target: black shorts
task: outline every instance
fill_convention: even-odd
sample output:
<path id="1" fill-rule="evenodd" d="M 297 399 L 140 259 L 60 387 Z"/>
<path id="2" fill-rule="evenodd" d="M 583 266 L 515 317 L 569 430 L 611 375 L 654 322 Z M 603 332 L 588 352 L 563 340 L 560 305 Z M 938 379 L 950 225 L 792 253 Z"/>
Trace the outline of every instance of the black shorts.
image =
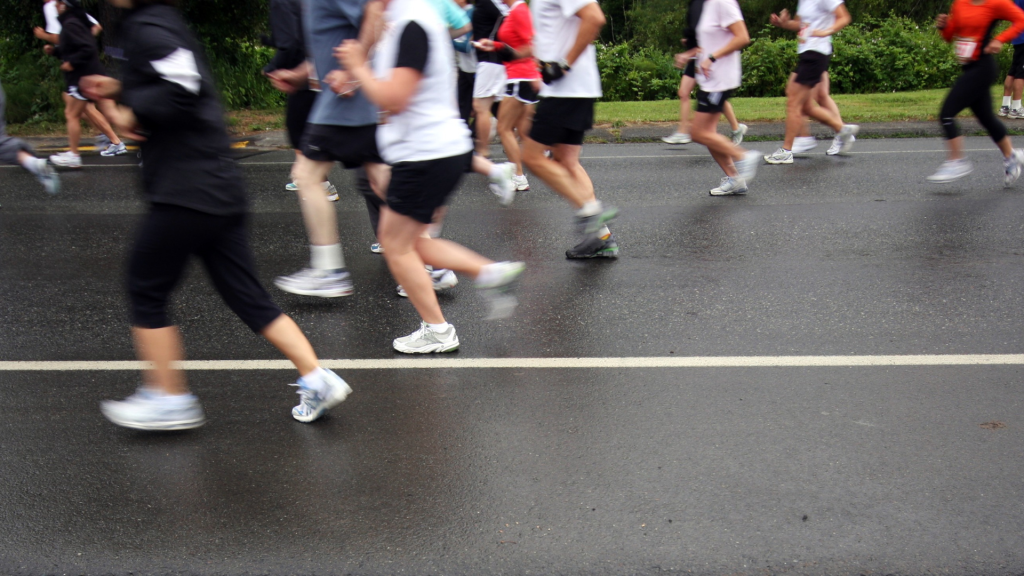
<path id="1" fill-rule="evenodd" d="M 386 199 L 389 208 L 397 213 L 407 216 L 425 224 L 431 223 L 436 209 L 444 205 L 472 162 L 473 152 L 468 152 L 457 156 L 423 161 L 399 162 L 392 165 L 391 177 Z"/>
<path id="2" fill-rule="evenodd" d="M 697 106 L 696 111 L 700 113 L 723 113 L 725 103 L 732 97 L 734 91 L 730 90 L 722 92 L 707 92 L 698 89 L 696 97 L 697 101 Z"/>
<path id="3" fill-rule="evenodd" d="M 67 93 L 73 98 L 80 101 L 91 102 L 93 101 L 81 93 L 77 85 L 72 86 L 68 86 Z"/>
<path id="4" fill-rule="evenodd" d="M 690 59 L 683 72 L 683 75 L 691 78 L 695 78 L 696 59 Z"/>
<path id="5" fill-rule="evenodd" d="M 530 138 L 546 146 L 552 146 L 560 144 L 575 145 L 582 145 L 585 132 L 593 127 L 594 105 L 594 98 L 542 98 L 537 107 L 530 133 Z"/>
<path id="6" fill-rule="evenodd" d="M 513 97 L 517 100 L 526 104 L 536 104 L 539 100 L 538 92 L 534 87 L 533 81 L 528 80 L 511 80 L 507 84 L 505 93 L 506 97 Z"/>
<path id="7" fill-rule="evenodd" d="M 376 140 L 376 124 L 352 127 L 344 126 L 310 124 L 306 129 L 302 145 L 302 152 L 309 159 L 320 162 L 340 162 L 349 170 L 367 163 L 383 163 L 378 151 Z"/>
<path id="8" fill-rule="evenodd" d="M 259 333 L 283 313 L 274 303 L 257 278 L 254 258 L 248 241 L 246 214 L 214 215 L 174 205 L 154 204 L 144 218 L 129 260 L 127 281 L 130 302 L 132 326 L 156 329 L 172 325 L 167 313 L 167 305 L 170 294 L 183 276 L 191 256 L 195 255 L 201 259 L 214 286 L 230 309 L 253 331 Z"/>
<path id="9" fill-rule="evenodd" d="M 1024 79 L 1024 44 L 1015 44 L 1013 47 L 1013 55 L 1011 65 L 1009 69 L 1008 75 L 1017 78 Z"/>
<path id="10" fill-rule="evenodd" d="M 809 50 L 799 54 L 797 66 L 795 70 L 796 76 L 795 81 L 799 84 L 811 87 L 815 86 L 822 81 L 823 76 L 829 69 L 831 55 L 826 55 L 816 51 Z"/>
<path id="11" fill-rule="evenodd" d="M 308 117 L 319 93 L 309 90 L 302 90 L 288 96 L 286 108 L 286 127 L 292 147 L 297 150 L 301 149 L 304 134 L 306 129 Z"/>

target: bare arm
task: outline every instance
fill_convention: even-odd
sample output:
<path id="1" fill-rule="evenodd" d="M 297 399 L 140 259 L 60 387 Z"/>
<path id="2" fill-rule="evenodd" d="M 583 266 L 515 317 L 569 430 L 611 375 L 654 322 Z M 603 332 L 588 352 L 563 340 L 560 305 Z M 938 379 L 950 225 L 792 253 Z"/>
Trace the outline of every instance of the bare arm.
<path id="1" fill-rule="evenodd" d="M 418 70 L 406 67 L 394 68 L 389 79 L 385 80 L 376 79 L 366 61 L 366 50 L 357 42 L 347 39 L 335 52 L 354 80 L 360 83 L 360 89 L 366 97 L 380 108 L 390 114 L 398 114 L 405 110 L 416 91 L 422 75 Z"/>
<path id="2" fill-rule="evenodd" d="M 779 14 L 772 14 L 770 17 L 770 24 L 793 32 L 799 32 L 801 25 L 801 20 L 798 16 L 792 19 L 787 9 L 783 9 Z"/>
<path id="3" fill-rule="evenodd" d="M 363 19 L 358 39 L 360 44 L 364 47 L 366 53 L 369 53 L 380 37 L 384 26 L 384 3 L 380 0 L 372 0 L 365 5 L 363 15 Z"/>
<path id="4" fill-rule="evenodd" d="M 598 37 L 606 21 L 605 16 L 598 3 L 594 2 L 587 5 L 580 9 L 576 14 L 581 21 L 577 36 L 574 44 L 566 56 L 566 61 L 571 67 L 586 48 L 592 44 Z"/>
<path id="5" fill-rule="evenodd" d="M 710 78 L 712 65 L 714 64 L 711 59 L 713 56 L 716 60 L 739 50 L 749 45 L 750 41 L 749 34 L 744 21 L 740 20 L 728 26 L 728 29 L 732 32 L 734 36 L 726 45 L 712 53 L 708 53 L 708 57 L 703 60 L 701 67 L 705 76 Z"/>
<path id="6" fill-rule="evenodd" d="M 829 28 L 821 30 L 815 30 L 811 32 L 811 36 L 818 37 L 826 37 L 834 35 L 844 28 L 852 22 L 852 17 L 844 4 L 840 4 L 834 12 L 835 18 L 833 25 Z"/>

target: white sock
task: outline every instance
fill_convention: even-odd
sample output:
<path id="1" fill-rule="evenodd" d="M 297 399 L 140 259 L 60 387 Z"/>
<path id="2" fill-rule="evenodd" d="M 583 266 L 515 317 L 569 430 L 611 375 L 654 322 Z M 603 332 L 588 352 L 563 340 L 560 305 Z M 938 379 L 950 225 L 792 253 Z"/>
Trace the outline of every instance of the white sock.
<path id="1" fill-rule="evenodd" d="M 1009 96 L 1003 96 L 1002 101 L 1002 106 L 1009 107 L 1011 103 L 1011 97 Z"/>
<path id="2" fill-rule="evenodd" d="M 490 179 L 494 180 L 498 180 L 503 178 L 505 174 L 504 168 L 503 164 L 494 163 L 490 169 L 488 175 Z"/>
<path id="3" fill-rule="evenodd" d="M 1022 101 L 1020 100 L 1013 100 L 1012 102 L 1011 109 L 1019 110 L 1020 109 L 1022 105 Z"/>
<path id="4" fill-rule="evenodd" d="M 35 175 L 39 174 L 46 161 L 45 160 L 32 157 L 28 157 L 21 163 L 22 167 L 31 173 Z"/>
<path id="5" fill-rule="evenodd" d="M 324 368 L 318 367 L 313 371 L 301 377 L 302 384 L 307 388 L 319 391 L 325 389 L 324 374 Z"/>
<path id="6" fill-rule="evenodd" d="M 443 323 L 435 324 L 427 323 L 427 326 L 431 328 L 435 333 L 448 331 L 450 324 L 446 322 L 441 322 Z"/>
<path id="7" fill-rule="evenodd" d="M 336 244 L 322 246 L 310 245 L 311 255 L 311 267 L 320 270 L 340 270 L 346 268 L 340 243 Z"/>
<path id="8" fill-rule="evenodd" d="M 599 200 L 595 200 L 590 202 L 585 203 L 575 214 L 579 217 L 584 217 L 593 216 L 601 213 L 603 209 L 603 206 Z"/>

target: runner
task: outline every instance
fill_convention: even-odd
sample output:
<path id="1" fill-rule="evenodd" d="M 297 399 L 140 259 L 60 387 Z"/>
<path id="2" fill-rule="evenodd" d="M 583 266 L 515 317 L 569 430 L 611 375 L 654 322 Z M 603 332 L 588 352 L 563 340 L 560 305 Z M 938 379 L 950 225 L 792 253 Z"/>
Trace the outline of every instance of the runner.
<path id="1" fill-rule="evenodd" d="M 854 144 L 860 126 L 843 123 L 840 115 L 823 106 L 815 106 L 812 97 L 813 90 L 821 82 L 828 70 L 833 50 L 831 36 L 849 24 L 852 20 L 843 0 L 799 0 L 796 18 L 791 18 L 787 10 L 771 15 L 770 24 L 798 33 L 798 62 L 796 70 L 791 74 L 786 88 L 787 102 L 786 132 L 783 146 L 774 153 L 764 157 L 768 164 L 792 164 L 794 141 L 804 127 L 805 117 L 809 117 L 832 128 L 836 133 L 833 144 L 826 153 L 832 155 L 848 152 Z"/>
<path id="2" fill-rule="evenodd" d="M 297 87 L 274 80 L 274 73 L 279 70 L 288 70 L 298 68 L 306 61 L 305 41 L 302 22 L 302 7 L 301 0 L 271 0 L 269 9 L 270 15 L 271 43 L 276 50 L 275 54 L 268 64 L 263 68 L 263 72 L 277 88 L 288 94 L 286 108 L 286 126 L 289 138 L 296 155 L 296 164 L 293 164 L 291 181 L 285 187 L 286 191 L 297 192 L 299 187 L 295 183 L 295 167 L 301 154 L 301 143 L 309 115 L 318 93 L 310 89 L 308 78 L 305 86 Z M 330 201 L 338 201 L 338 191 L 330 182 L 325 180 L 323 186 Z"/>
<path id="3" fill-rule="evenodd" d="M 490 155 L 490 143 L 494 136 L 492 108 L 496 102 L 502 99 L 506 85 L 505 67 L 498 59 L 496 54 L 476 49 L 477 63 L 473 94 L 473 108 L 475 116 L 476 144 L 476 153 L 487 159 Z M 478 0 L 472 16 L 473 38 L 477 42 L 487 39 L 494 39 L 502 18 L 507 14 L 507 7 L 502 0 Z"/>
<path id="4" fill-rule="evenodd" d="M 49 161 L 58 166 L 72 168 L 82 168 L 79 150 L 81 135 L 81 122 L 90 100 L 79 91 L 78 82 L 81 77 L 92 74 L 104 74 L 95 38 L 90 30 L 88 17 L 81 6 L 81 0 L 59 0 L 57 5 L 61 27 L 58 46 L 46 45 L 43 51 L 62 59 L 61 67 L 67 88 L 65 115 L 69 142 L 69 151 L 51 156 Z M 105 117 L 114 115 L 113 102 L 101 100 L 95 103 L 103 114 L 91 119 L 95 124 L 113 143 L 100 153 L 104 156 L 125 154 L 128 150 L 112 129 Z"/>
<path id="5" fill-rule="evenodd" d="M 388 115 L 388 121 L 380 125 L 377 136 L 383 158 L 393 167 L 385 207 L 381 208 L 380 239 L 385 249 L 384 256 L 394 277 L 403 286 L 421 318 L 421 328 L 393 342 L 394 350 L 408 354 L 448 352 L 457 349 L 460 344 L 454 327 L 443 316 L 424 263 L 474 276 L 476 287 L 488 292 L 506 290 L 525 268 L 521 262 L 493 262 L 457 244 L 427 235 L 427 229 L 473 160 L 473 143 L 468 129 L 459 117 L 453 97 L 455 76 L 450 72 L 453 50 L 447 28 L 432 7 L 422 0 L 386 0 L 386 31 L 375 53 L 373 70 L 367 65 L 365 47 L 352 39 L 343 44 L 338 55 L 353 78 L 361 83 L 361 90 Z M 511 301 L 491 293 L 493 318 L 511 314 Z M 496 303 L 510 305 L 503 309 L 494 308 Z"/>
<path id="6" fill-rule="evenodd" d="M 336 161 L 349 169 L 364 167 L 373 190 L 379 195 L 386 188 L 387 170 L 377 151 L 375 136 L 378 117 L 377 110 L 358 89 L 358 84 L 340 69 L 333 55 L 333 49 L 347 39 L 361 38 L 365 45 L 372 46 L 379 32 L 382 9 L 381 0 L 306 0 L 304 28 L 310 61 L 304 67 L 273 72 L 272 77 L 278 82 L 296 87 L 306 84 L 311 77 L 321 86 L 332 86 L 337 92 L 325 89 L 319 92 L 309 117 L 302 144 L 303 154 L 298 157 L 294 170 L 302 212 L 310 242 L 310 266 L 291 275 L 275 278 L 274 283 L 280 289 L 294 294 L 322 297 L 339 297 L 353 294 L 352 280 L 346 269 L 337 224 L 337 215 L 324 193 L 323 184 Z"/>
<path id="7" fill-rule="evenodd" d="M 45 159 L 36 158 L 34 151 L 25 141 L 8 136 L 6 132 L 6 124 L 5 111 L 6 102 L 2 84 L 0 84 L 0 164 L 20 165 L 27 171 L 34 175 L 48 193 L 55 194 L 60 190 L 60 179 Z"/>
<path id="8" fill-rule="evenodd" d="M 696 31 L 699 48 L 691 50 L 700 60 L 697 69 L 697 80 L 700 88 L 697 93 L 697 109 L 693 124 L 693 141 L 706 146 L 726 175 L 721 181 L 720 186 L 709 191 L 712 196 L 738 195 L 747 193 L 747 185 L 755 176 L 760 154 L 755 151 L 745 150 L 717 132 L 717 126 L 725 105 L 742 81 L 740 50 L 750 43 L 749 35 L 737 0 L 706 0 Z"/>
<path id="9" fill-rule="evenodd" d="M 684 58 L 677 54 L 675 66 L 684 70 L 678 93 L 680 100 L 680 119 L 676 132 L 669 136 L 662 138 L 663 142 L 675 145 L 692 143 L 690 133 L 690 115 L 691 111 L 690 96 L 696 85 L 696 58 Z M 689 50 L 697 47 L 696 28 L 699 22 L 705 0 L 691 0 L 687 13 L 687 19 L 688 25 L 680 42 Z M 733 143 L 737 145 L 741 143 L 748 129 L 745 124 L 740 124 L 737 120 L 731 103 L 727 102 L 723 109 L 724 114 L 730 125 L 730 137 Z"/>
<path id="10" fill-rule="evenodd" d="M 1024 11 L 1009 0 L 954 0 L 950 15 L 940 14 L 936 19 L 936 25 L 945 41 L 954 43 L 955 52 L 962 66 L 962 73 L 948 93 L 940 111 L 940 122 L 944 131 L 949 151 L 948 158 L 927 180 L 934 183 L 945 183 L 957 180 L 971 173 L 974 167 L 963 155 L 963 138 L 959 131 L 955 118 L 964 108 L 970 108 L 1004 156 L 1004 185 L 1009 186 L 1019 178 L 1024 157 L 1024 151 L 1014 148 L 1005 128 L 992 110 L 990 87 L 997 78 L 998 64 L 994 56 L 1001 51 L 1003 44 L 1024 32 Z M 998 20 L 1010 20 L 1011 26 L 995 38 L 990 38 Z"/>
<path id="11" fill-rule="evenodd" d="M 515 175 L 512 179 L 517 191 L 529 191 L 529 183 L 523 171 L 520 150 L 515 131 L 522 135 L 529 134 L 540 85 L 540 73 L 532 57 L 533 53 L 532 41 L 534 33 L 529 6 L 522 0 L 503 0 L 509 8 L 509 12 L 502 22 L 497 34 L 497 42 L 490 39 L 483 39 L 478 44 L 483 51 L 496 53 L 505 66 L 507 81 L 504 96 L 499 106 L 497 131 L 509 161 L 515 164 Z"/>
<path id="12" fill-rule="evenodd" d="M 616 258 L 620 249 L 607 225 L 618 213 L 617 208 L 604 206 L 596 197 L 593 184 L 579 160 L 585 132 L 592 127 L 595 100 L 603 95 L 593 43 L 607 20 L 596 0 L 532 0 L 531 7 L 535 28 L 534 53 L 541 66 L 543 84 L 540 91 L 541 100 L 537 108 L 530 134 L 523 139 L 523 161 L 532 172 L 574 207 L 577 227 L 584 237 L 582 241 L 565 253 L 569 259 L 595 258 Z"/>
<path id="13" fill-rule="evenodd" d="M 840 113 L 837 105 L 830 95 L 830 73 L 825 72 L 820 83 L 812 91 L 811 100 L 839 117 Z M 794 155 L 807 153 L 815 149 L 818 144 L 816 138 L 810 134 L 810 118 L 804 115 L 801 133 L 794 140 L 792 152 Z M 837 155 L 842 145 L 841 141 L 834 139 L 826 155 Z"/>
<path id="14" fill-rule="evenodd" d="M 138 391 L 124 400 L 102 402 L 101 412 L 116 425 L 147 430 L 176 430 L 200 427 L 206 419 L 198 399 L 189 392 L 184 373 L 173 364 L 183 359 L 181 334 L 167 316 L 167 300 L 183 274 L 192 255 L 199 256 L 224 302 L 255 332 L 261 334 L 294 363 L 300 374 L 297 384 L 301 402 L 291 411 L 294 419 L 309 423 L 346 398 L 352 389 L 333 372 L 321 368 L 313 348 L 293 320 L 281 312 L 258 281 L 246 231 L 247 203 L 241 172 L 230 158 L 230 144 L 213 80 L 198 44 L 170 0 L 107 0 L 117 7 L 134 10 L 123 23 L 128 59 L 123 68 L 124 83 L 101 75 L 83 78 L 81 89 L 93 98 L 120 98 L 124 107 L 118 110 L 117 124 L 128 133 L 145 132 L 143 186 L 149 206 L 130 256 L 128 282 L 134 341 L 139 358 L 152 363 Z"/>
<path id="15" fill-rule="evenodd" d="M 1004 89 L 1001 108 L 997 114 L 1002 117 L 1009 117 L 1013 119 L 1024 119 L 1024 108 L 1021 101 L 1024 90 L 1024 32 L 1011 41 L 1013 48 L 1013 54 L 1012 61 L 1004 82 Z M 1024 9 L 1024 0 L 1014 0 L 1018 8 Z"/>

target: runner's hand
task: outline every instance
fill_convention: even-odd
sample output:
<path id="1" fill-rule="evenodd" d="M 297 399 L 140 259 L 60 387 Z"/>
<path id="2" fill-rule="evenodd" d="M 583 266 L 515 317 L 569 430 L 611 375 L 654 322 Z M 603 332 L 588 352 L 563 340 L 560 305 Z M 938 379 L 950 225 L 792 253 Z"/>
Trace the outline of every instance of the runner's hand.
<path id="1" fill-rule="evenodd" d="M 703 75 L 707 79 L 711 79 L 711 69 L 713 62 L 709 58 L 705 58 L 701 63 L 700 67 Z"/>
<path id="2" fill-rule="evenodd" d="M 49 44 L 43 46 L 43 52 L 48 55 L 53 55 L 54 51 L 54 46 Z"/>
<path id="3" fill-rule="evenodd" d="M 33 33 L 36 38 L 40 40 L 47 40 L 47 34 L 43 28 L 38 26 L 33 28 Z"/>
<path id="4" fill-rule="evenodd" d="M 366 63 L 366 52 L 360 41 L 348 39 L 344 41 L 341 45 L 335 48 L 333 52 L 337 60 L 348 70 L 353 70 L 362 66 Z"/>
<path id="5" fill-rule="evenodd" d="M 341 70 L 333 70 L 325 77 L 325 81 L 333 92 L 342 97 L 352 97 L 359 86 L 359 82 L 353 79 L 351 75 L 347 71 Z"/>
<path id="6" fill-rule="evenodd" d="M 549 85 L 564 77 L 566 71 L 562 64 L 558 62 L 551 62 L 539 61 L 543 83 Z"/>
<path id="7" fill-rule="evenodd" d="M 779 14 L 772 14 L 769 20 L 772 25 L 783 28 L 787 27 L 791 19 L 790 15 L 787 9 L 782 9 Z"/>
<path id="8" fill-rule="evenodd" d="M 140 135 L 141 127 L 132 109 L 118 104 L 111 113 L 110 121 L 122 136 L 137 141 L 144 141 L 147 139 Z"/>
<path id="9" fill-rule="evenodd" d="M 73 65 L 69 62 L 66 61 L 61 64 L 60 69 L 61 70 L 66 72 L 70 72 L 74 70 Z"/>
<path id="10" fill-rule="evenodd" d="M 493 52 L 495 49 L 493 40 L 488 38 L 484 38 L 474 43 L 474 47 L 482 51 L 487 52 Z"/>
<path id="11" fill-rule="evenodd" d="M 944 29 L 948 23 L 948 14 L 941 14 L 936 17 L 935 23 L 935 27 L 940 30 Z"/>
<path id="12" fill-rule="evenodd" d="M 79 82 L 79 89 L 83 95 L 92 100 L 111 99 L 115 99 L 121 93 L 121 84 L 117 79 L 102 75 L 88 75 L 81 78 Z"/>
<path id="13" fill-rule="evenodd" d="M 983 51 L 986 54 L 998 54 L 1002 49 L 1004 44 L 996 39 L 992 39 Z"/>

